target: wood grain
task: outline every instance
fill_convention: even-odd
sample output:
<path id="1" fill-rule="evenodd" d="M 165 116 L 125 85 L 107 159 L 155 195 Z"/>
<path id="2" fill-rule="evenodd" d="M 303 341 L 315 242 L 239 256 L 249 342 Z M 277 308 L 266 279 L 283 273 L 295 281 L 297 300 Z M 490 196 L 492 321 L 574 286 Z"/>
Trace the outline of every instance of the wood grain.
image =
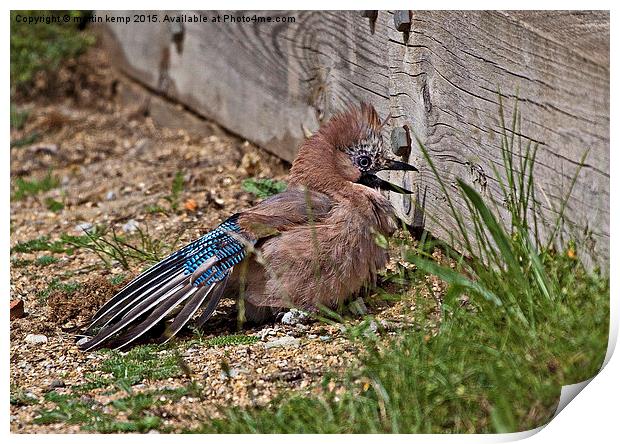
<path id="1" fill-rule="evenodd" d="M 590 150 L 567 207 L 570 222 L 564 229 L 565 236 L 575 237 L 592 261 L 606 265 L 609 257 L 609 14 L 605 12 L 501 12 L 414 11 L 411 29 L 407 34 L 395 30 L 391 12 L 380 11 L 374 23 L 358 11 L 308 11 L 300 12 L 255 12 L 260 16 L 294 16 L 296 23 L 184 24 L 182 35 L 172 36 L 178 29 L 162 24 L 106 25 L 109 45 L 113 50 L 119 67 L 129 76 L 289 161 L 293 158 L 306 130 L 315 130 L 323 118 L 357 100 L 371 101 L 382 115 L 392 114 L 391 126 L 407 125 L 425 145 L 460 209 L 465 210 L 452 185 L 459 177 L 501 205 L 500 186 L 492 168 L 502 169 L 499 115 L 499 90 L 505 106 L 506 120 L 510 126 L 513 105 L 517 100 L 522 122 L 517 135 L 540 145 L 536 165 L 536 181 L 545 217 L 552 219 L 578 168 L 583 151 Z M 419 174 L 405 178 L 395 172 L 391 180 L 406 180 L 405 185 L 417 189 L 417 203 L 390 196 L 402 217 L 415 226 L 423 226 L 444 239 L 454 232 L 454 223 L 446 207 L 446 200 L 415 144 L 409 159 L 422 170 Z M 211 16 L 225 12 L 201 11 L 203 15 Z M 168 14 L 192 14 L 196 12 L 185 11 Z M 248 11 L 234 14 L 254 15 Z"/>

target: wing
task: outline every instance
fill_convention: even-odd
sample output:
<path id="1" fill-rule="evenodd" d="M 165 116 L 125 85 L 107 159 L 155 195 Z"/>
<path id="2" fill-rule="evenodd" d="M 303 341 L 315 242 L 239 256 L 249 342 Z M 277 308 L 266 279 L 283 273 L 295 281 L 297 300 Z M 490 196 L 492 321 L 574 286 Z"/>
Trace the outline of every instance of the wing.
<path id="1" fill-rule="evenodd" d="M 166 329 L 161 339 L 167 341 L 182 329 L 199 310 L 204 307 L 196 325 L 201 326 L 210 318 L 225 290 L 226 284 L 236 265 L 243 261 L 259 240 L 275 235 L 294 225 L 320 220 L 330 211 L 332 203 L 325 195 L 302 190 L 290 190 L 267 199 L 247 211 L 232 216 L 213 230 L 177 251 L 141 274 L 130 282 L 95 314 L 82 336 L 93 337 L 79 347 L 86 351 L 104 347 L 115 348 L 125 348 L 168 319 L 175 318 Z"/>
<path id="2" fill-rule="evenodd" d="M 121 348 L 128 346 L 169 316 L 183 304 L 182 308 L 164 334 L 163 339 L 167 340 L 176 334 L 186 324 L 208 299 L 207 306 L 200 317 L 204 323 L 215 309 L 223 292 L 228 277 L 236 264 L 242 261 L 246 255 L 247 247 L 255 242 L 243 236 L 238 223 L 238 215 L 234 215 L 207 234 L 180 249 L 138 276 L 130 282 L 118 293 L 99 309 L 84 332 L 82 336 L 96 335 L 80 346 L 85 351 L 104 347 Z"/>

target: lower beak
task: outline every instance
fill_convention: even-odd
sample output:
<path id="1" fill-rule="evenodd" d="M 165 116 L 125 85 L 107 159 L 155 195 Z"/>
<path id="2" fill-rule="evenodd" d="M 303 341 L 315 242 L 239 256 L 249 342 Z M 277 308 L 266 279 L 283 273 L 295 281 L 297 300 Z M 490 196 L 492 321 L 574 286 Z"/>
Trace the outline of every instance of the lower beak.
<path id="1" fill-rule="evenodd" d="M 386 181 L 373 174 L 368 173 L 361 176 L 359 183 L 372 188 L 376 188 L 384 190 L 391 191 L 402 194 L 412 194 L 412 191 L 408 190 Z M 409 167 L 414 168 L 407 164 L 401 162 L 397 162 Z"/>
<path id="2" fill-rule="evenodd" d="M 391 191 L 402 194 L 412 194 L 413 192 L 386 181 L 380 178 L 371 172 L 367 172 L 361 176 L 359 183 L 368 186 L 368 187 Z M 406 171 L 418 171 L 417 168 L 409 164 L 399 161 L 390 159 L 382 166 L 381 170 Z"/>

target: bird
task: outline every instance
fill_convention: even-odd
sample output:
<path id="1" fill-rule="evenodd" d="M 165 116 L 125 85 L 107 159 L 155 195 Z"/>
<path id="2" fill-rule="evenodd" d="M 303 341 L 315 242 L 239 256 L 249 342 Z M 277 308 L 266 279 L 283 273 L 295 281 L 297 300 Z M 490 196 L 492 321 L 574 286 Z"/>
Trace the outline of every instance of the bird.
<path id="1" fill-rule="evenodd" d="M 107 348 L 126 349 L 149 338 L 154 332 L 163 331 L 156 341 L 167 342 L 192 321 L 195 328 L 203 328 L 223 298 L 237 298 L 243 301 L 245 320 L 262 324 L 293 308 L 312 312 L 324 307 L 335 309 L 368 285 L 376 283 L 377 274 L 388 264 L 388 254 L 376 237 L 390 237 L 398 227 L 395 211 L 382 189 L 408 195 L 412 192 L 378 177 L 377 173 L 384 170 L 419 171 L 415 166 L 389 157 L 383 143 L 382 130 L 388 119 L 382 122 L 375 108 L 366 102 L 349 106 L 329 119 L 311 136 L 302 143 L 289 171 L 287 189 L 229 217 L 215 228 L 172 254 L 134 278 L 97 311 L 81 334 L 80 348 L 85 351 Z"/>

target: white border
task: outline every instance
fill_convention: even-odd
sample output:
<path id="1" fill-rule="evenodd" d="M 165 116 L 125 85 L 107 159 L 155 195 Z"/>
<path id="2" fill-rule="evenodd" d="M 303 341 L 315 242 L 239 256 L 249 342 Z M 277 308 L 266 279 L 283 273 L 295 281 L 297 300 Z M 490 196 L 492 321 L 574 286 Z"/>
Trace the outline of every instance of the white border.
<path id="1" fill-rule="evenodd" d="M 523 0 L 516 2 L 476 1 L 461 2 L 436 0 L 432 2 L 394 1 L 371 2 L 362 0 L 354 2 L 316 0 L 307 4 L 292 5 L 290 1 L 264 1 L 259 4 L 255 2 L 231 0 L 218 4 L 201 1 L 182 1 L 168 2 L 107 0 L 90 2 L 60 1 L 52 3 L 42 1 L 24 1 L 17 5 L 10 5 L 15 9 L 46 9 L 50 7 L 60 9 L 206 9 L 251 9 L 282 10 L 305 9 L 405 9 L 410 8 L 421 9 L 611 9 L 611 48 L 617 48 L 613 26 L 615 14 L 613 2 L 592 0 L 587 2 L 565 1 L 542 1 Z M 576 401 L 570 402 L 560 414 L 538 433 L 529 438 L 529 442 L 581 442 L 588 440 L 608 442 L 612 436 L 618 436 L 616 425 L 618 421 L 617 396 L 620 391 L 620 365 L 617 357 L 610 361 L 598 376 L 585 388 Z M 298 435 L 294 436 L 254 435 L 245 436 L 221 435 L 214 437 L 183 435 L 178 438 L 184 441 L 203 443 L 205 439 L 217 439 L 218 443 L 236 442 L 240 440 L 250 440 L 255 443 L 291 440 L 305 442 L 340 442 L 344 439 L 353 439 L 357 442 L 384 440 L 392 442 L 498 442 L 526 438 L 533 432 L 515 434 L 499 435 L 440 435 L 326 436 Z M 4 148 L 1 153 L 5 166 L 2 171 L 4 185 L 0 192 L 3 216 L 1 222 L 0 248 L 4 253 L 0 261 L 0 269 L 3 275 L 1 293 L 8 304 L 10 292 L 9 265 L 9 173 L 10 151 L 8 144 L 10 138 L 9 119 L 9 16 L 7 7 L 3 20 L 3 32 L 2 59 L 7 63 L 2 73 L 5 99 L 2 114 Z M 83 442 L 85 435 L 9 435 L 9 361 L 9 329 L 8 310 L 0 310 L 4 327 L 2 378 L 3 408 L 7 438 L 13 442 L 24 442 L 34 440 L 52 442 Z M 606 363 L 610 358 L 618 335 L 618 272 L 611 275 L 611 320 L 610 343 Z M 610 189 L 611 218 L 610 222 L 611 232 L 615 232 L 618 224 L 617 198 L 618 184 L 617 176 L 612 175 Z M 611 116 L 615 116 L 616 92 L 614 85 L 616 58 L 612 49 L 611 54 Z M 617 239 L 611 236 L 611 270 L 620 270 Z M 114 441 L 129 441 L 142 440 L 145 436 L 127 435 L 114 435 Z M 147 435 L 152 443 L 169 441 L 173 437 L 166 435 Z M 618 164 L 618 156 L 612 148 L 610 171 L 614 171 Z M 611 120 L 611 141 L 616 140 L 617 129 L 616 120 Z M 112 437 L 102 435 L 91 435 L 87 439 L 101 442 Z"/>

